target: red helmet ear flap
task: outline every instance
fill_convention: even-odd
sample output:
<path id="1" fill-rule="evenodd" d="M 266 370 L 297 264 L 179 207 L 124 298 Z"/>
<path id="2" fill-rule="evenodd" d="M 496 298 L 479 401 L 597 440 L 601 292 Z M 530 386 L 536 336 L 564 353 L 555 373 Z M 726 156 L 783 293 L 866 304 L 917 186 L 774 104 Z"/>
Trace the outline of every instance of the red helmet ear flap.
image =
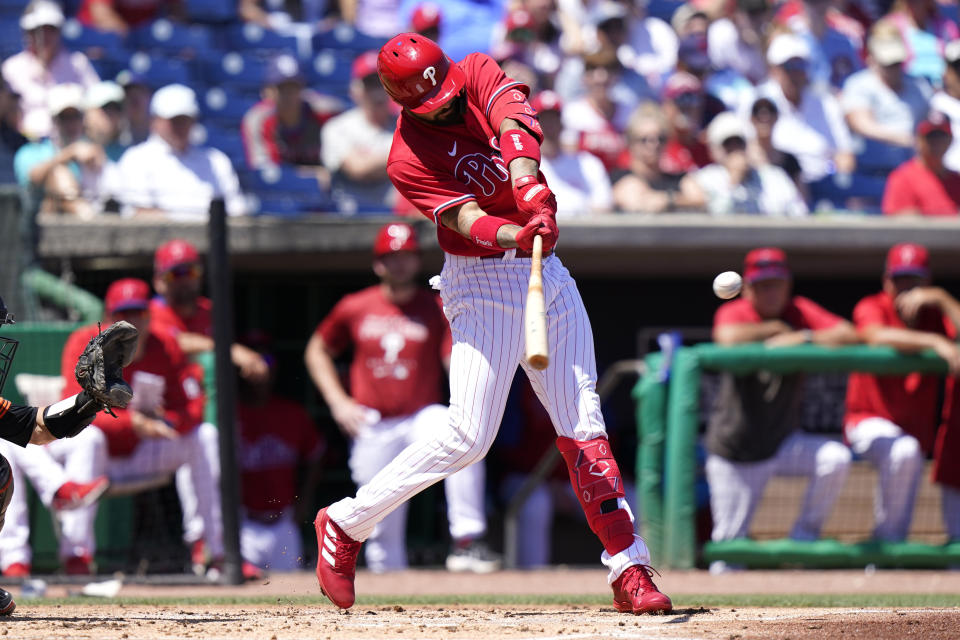
<path id="1" fill-rule="evenodd" d="M 459 93 L 465 82 L 465 75 L 458 65 L 445 55 L 440 47 L 433 41 L 417 33 L 403 33 L 389 40 L 380 50 L 377 63 L 379 77 L 388 95 L 400 105 L 416 113 L 425 113 L 440 108 Z"/>

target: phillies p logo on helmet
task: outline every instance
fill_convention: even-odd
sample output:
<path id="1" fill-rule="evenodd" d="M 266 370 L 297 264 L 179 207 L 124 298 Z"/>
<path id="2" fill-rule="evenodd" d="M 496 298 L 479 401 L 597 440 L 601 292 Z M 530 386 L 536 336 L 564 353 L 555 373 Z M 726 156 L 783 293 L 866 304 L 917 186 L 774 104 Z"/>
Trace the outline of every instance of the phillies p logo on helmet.
<path id="1" fill-rule="evenodd" d="M 464 87 L 466 76 L 462 69 L 446 55 L 435 42 L 417 33 L 403 33 L 389 40 L 380 50 L 377 63 L 379 77 L 386 92 L 395 102 L 415 113 L 425 113 L 438 109 L 455 97 Z"/>

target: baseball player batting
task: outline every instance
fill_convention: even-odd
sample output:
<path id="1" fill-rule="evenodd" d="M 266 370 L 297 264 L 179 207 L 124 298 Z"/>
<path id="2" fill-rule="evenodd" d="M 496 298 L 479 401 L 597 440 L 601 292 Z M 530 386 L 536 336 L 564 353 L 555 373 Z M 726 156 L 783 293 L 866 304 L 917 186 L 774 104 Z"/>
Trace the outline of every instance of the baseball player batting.
<path id="1" fill-rule="evenodd" d="M 609 446 L 595 386 L 596 372 L 591 326 L 575 283 L 553 250 L 557 240 L 556 200 L 539 171 L 541 130 L 535 112 L 527 102 L 528 87 L 507 77 L 493 59 L 477 52 L 454 64 L 433 41 L 410 32 L 393 37 L 379 50 L 378 73 L 385 90 L 402 108 L 388 163 L 388 175 L 401 194 L 435 223 L 445 262 L 438 283 L 453 339 L 450 369 L 451 398 L 448 424 L 428 438 L 411 444 L 355 494 L 319 511 L 315 523 L 319 548 L 317 575 L 322 591 L 338 607 L 349 608 L 355 601 L 355 564 L 360 548 L 379 521 L 416 493 L 484 457 L 494 440 L 503 415 L 507 394 L 518 365 L 523 367 L 558 432 L 557 445 L 567 465 L 571 481 L 590 526 L 605 547 L 602 556 L 618 611 L 639 614 L 671 611 L 672 603 L 653 583 L 649 552 L 643 540 L 634 534 L 634 518 L 624 498 L 623 480 Z M 534 236 L 543 239 L 543 279 L 550 367 L 537 371 L 524 360 L 523 317 Z"/>

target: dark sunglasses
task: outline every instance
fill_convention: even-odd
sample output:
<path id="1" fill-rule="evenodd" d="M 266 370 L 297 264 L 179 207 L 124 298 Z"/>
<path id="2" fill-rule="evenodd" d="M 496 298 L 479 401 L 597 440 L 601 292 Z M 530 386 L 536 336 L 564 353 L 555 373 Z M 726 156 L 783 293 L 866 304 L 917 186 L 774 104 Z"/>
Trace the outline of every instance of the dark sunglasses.
<path id="1" fill-rule="evenodd" d="M 666 135 L 660 135 L 656 136 L 631 136 L 629 140 L 630 143 L 637 143 L 645 145 L 663 145 L 666 143 L 667 139 Z"/>
<path id="2" fill-rule="evenodd" d="M 178 265 L 165 272 L 163 275 L 163 279 L 168 282 L 171 282 L 180 279 L 186 278 L 195 279 L 199 279 L 202 274 L 202 267 L 198 264 L 188 264 Z"/>

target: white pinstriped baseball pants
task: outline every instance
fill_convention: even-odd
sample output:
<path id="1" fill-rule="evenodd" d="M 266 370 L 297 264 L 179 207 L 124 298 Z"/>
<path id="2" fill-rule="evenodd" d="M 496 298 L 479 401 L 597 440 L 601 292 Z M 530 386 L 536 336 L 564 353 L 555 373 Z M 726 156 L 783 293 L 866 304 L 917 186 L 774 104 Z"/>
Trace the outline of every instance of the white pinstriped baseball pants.
<path id="1" fill-rule="evenodd" d="M 449 475 L 483 458 L 494 441 L 504 412 L 506 400 L 518 364 L 523 367 L 559 434 L 583 442 L 606 434 L 596 389 L 596 369 L 592 331 L 581 297 L 570 274 L 555 255 L 543 261 L 543 281 L 551 364 L 545 371 L 536 371 L 525 364 L 523 316 L 531 259 L 515 257 L 515 251 L 507 251 L 503 258 L 485 259 L 448 255 L 439 281 L 442 298 L 453 339 L 450 369 L 451 400 L 448 425 L 430 438 L 411 444 L 358 491 L 356 497 L 344 499 L 330 506 L 327 514 L 354 540 L 365 541 L 379 521 L 412 496 Z M 605 551 L 602 559 L 614 579 L 631 564 L 650 564 L 649 553 L 639 536 L 635 544 L 611 558 Z"/>

